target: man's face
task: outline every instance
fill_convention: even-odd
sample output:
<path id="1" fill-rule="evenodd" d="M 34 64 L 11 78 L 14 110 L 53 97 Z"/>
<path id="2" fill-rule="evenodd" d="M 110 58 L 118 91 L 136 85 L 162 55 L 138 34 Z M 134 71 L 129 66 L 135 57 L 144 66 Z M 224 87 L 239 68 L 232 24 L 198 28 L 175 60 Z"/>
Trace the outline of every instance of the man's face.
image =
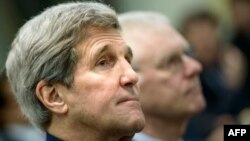
<path id="1" fill-rule="evenodd" d="M 125 32 L 124 36 L 129 45 L 133 48 L 135 59 L 135 65 L 140 65 L 134 67 L 138 69 L 138 71 L 141 77 L 140 83 L 141 89 L 141 98 L 143 110 L 147 116 L 147 114 L 164 117 L 177 117 L 190 116 L 202 110 L 205 106 L 205 102 L 203 97 L 199 79 L 199 74 L 202 68 L 200 64 L 189 56 L 185 54 L 185 50 L 189 49 L 187 43 L 175 30 L 167 26 L 157 30 L 149 30 L 145 31 L 137 29 L 129 35 Z"/>
<path id="2" fill-rule="evenodd" d="M 63 91 L 69 107 L 69 117 L 71 117 L 74 124 L 77 124 L 78 128 L 84 128 L 94 132 L 99 132 L 109 134 L 115 134 L 126 133 L 129 135 L 137 131 L 140 131 L 144 126 L 145 120 L 143 115 L 138 97 L 138 84 L 137 86 L 138 77 L 130 65 L 132 58 L 132 50 L 126 45 L 118 31 L 113 29 L 101 29 L 93 28 L 88 31 L 88 38 L 77 46 L 77 50 L 79 58 L 75 69 L 73 86 L 69 89 L 64 88 Z"/>

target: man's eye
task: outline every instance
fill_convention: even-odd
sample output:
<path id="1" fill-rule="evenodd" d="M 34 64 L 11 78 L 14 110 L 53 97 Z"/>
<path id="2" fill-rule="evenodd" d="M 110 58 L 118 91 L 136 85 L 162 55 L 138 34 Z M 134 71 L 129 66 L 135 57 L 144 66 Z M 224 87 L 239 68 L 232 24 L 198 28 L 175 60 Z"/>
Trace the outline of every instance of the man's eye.
<path id="1" fill-rule="evenodd" d="M 170 66 L 171 65 L 175 65 L 183 63 L 182 62 L 182 58 L 180 57 L 175 57 L 173 58 L 169 61 Z"/>
<path id="2" fill-rule="evenodd" d="M 106 67 L 114 65 L 115 60 L 113 60 L 115 59 L 109 56 L 105 56 L 101 58 L 96 64 L 96 66 L 102 67 Z"/>
<path id="3" fill-rule="evenodd" d="M 101 60 L 96 64 L 99 66 L 103 66 L 108 64 L 108 61 L 106 60 Z"/>
<path id="4" fill-rule="evenodd" d="M 182 67 L 183 63 L 183 61 L 181 57 L 179 55 L 178 57 L 174 57 L 169 60 L 168 61 L 165 66 L 167 69 L 177 70 L 178 68 Z"/>

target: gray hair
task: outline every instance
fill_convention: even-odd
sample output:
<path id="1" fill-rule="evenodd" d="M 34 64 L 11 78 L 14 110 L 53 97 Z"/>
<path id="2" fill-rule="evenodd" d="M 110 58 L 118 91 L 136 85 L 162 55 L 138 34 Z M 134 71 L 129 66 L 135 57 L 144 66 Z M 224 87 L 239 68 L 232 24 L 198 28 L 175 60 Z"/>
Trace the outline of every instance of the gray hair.
<path id="1" fill-rule="evenodd" d="M 157 12 L 149 11 L 130 11 L 132 12 L 127 12 L 119 15 L 118 18 L 118 19 L 120 23 L 122 28 L 137 27 L 144 27 L 142 28 L 149 27 L 154 27 L 154 28 L 158 26 L 161 27 L 163 25 L 164 27 L 167 23 L 168 25 L 170 24 L 170 20 L 164 15 Z"/>
<path id="2" fill-rule="evenodd" d="M 90 27 L 113 28 L 120 30 L 120 26 L 117 19 L 115 11 L 109 7 L 100 3 L 92 2 L 73 2 L 71 3 L 64 3 L 47 9 L 43 12 L 30 20 L 21 28 L 12 44 L 12 47 L 7 58 L 6 65 L 7 75 L 16 98 L 24 114 L 34 126 L 44 129 L 49 124 L 51 117 L 51 113 L 38 99 L 35 94 L 36 85 L 37 85 L 39 81 L 43 80 L 49 83 L 59 83 L 71 88 L 73 81 L 73 75 L 78 58 L 78 55 L 75 48 L 78 43 L 84 41 L 87 37 L 86 33 Z"/>
<path id="3" fill-rule="evenodd" d="M 123 30 L 122 31 L 125 36 L 127 33 L 131 33 L 134 31 L 157 30 L 161 31 L 162 29 L 162 27 L 166 27 L 167 25 L 171 25 L 169 19 L 164 15 L 160 13 L 152 11 L 132 11 L 120 14 L 119 13 L 118 19 L 122 29 L 125 29 Z M 133 68 L 138 72 L 140 71 L 142 62 L 140 62 L 141 58 L 144 55 L 141 55 L 141 49 L 137 50 L 131 44 L 131 47 L 135 55 L 132 64 Z M 140 78 L 140 82 L 142 79 L 143 78 Z M 130 36 L 130 34 L 127 35 Z"/>

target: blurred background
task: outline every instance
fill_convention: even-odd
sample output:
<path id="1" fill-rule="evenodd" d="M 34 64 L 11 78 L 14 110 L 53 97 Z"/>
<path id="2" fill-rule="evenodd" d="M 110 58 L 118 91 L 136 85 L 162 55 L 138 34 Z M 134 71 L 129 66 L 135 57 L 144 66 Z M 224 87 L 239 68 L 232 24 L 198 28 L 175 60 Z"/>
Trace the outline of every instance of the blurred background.
<path id="1" fill-rule="evenodd" d="M 250 42 L 250 0 L 101 0 L 105 3 L 110 5 L 119 13 L 136 10 L 157 11 L 166 15 L 172 23 L 190 43 L 195 53 L 194 57 L 202 63 L 203 67 L 203 71 L 201 74 L 201 79 L 203 90 L 207 103 L 207 107 L 203 112 L 192 119 L 184 137 L 184 141 L 223 141 L 223 124 L 250 124 L 250 96 L 249 92 L 250 86 L 249 72 Z M 13 40 L 18 29 L 28 20 L 39 13 L 47 7 L 60 3 L 70 1 L 68 0 L 0 0 L 0 69 L 2 73 L 4 66 L 7 54 Z M 1 104 L 0 115 L 6 115 L 1 118 L 0 124 L 1 128 L 8 124 L 29 125 L 22 115 L 18 111 L 18 107 L 13 100 L 13 97 L 9 97 L 9 89 L 4 72 L 1 75 L 0 102 Z M 44 137 L 42 133 L 28 133 L 34 135 L 30 137 L 34 141 L 35 136 L 37 137 L 36 141 L 42 141 Z M 0 129 L 0 141 L 1 141 L 1 134 L 2 129 Z M 5 112 L 8 108 L 8 113 Z M 21 141 L 19 140 L 11 140 L 14 141 Z M 23 140 L 28 141 L 28 139 Z"/>
<path id="2" fill-rule="evenodd" d="M 224 25 L 228 26 L 230 18 L 229 13 L 228 7 L 227 0 L 166 0 L 157 0 L 151 1 L 153 0 L 105 0 L 104 2 L 114 7 L 119 13 L 132 10 L 145 10 L 158 11 L 163 13 L 167 15 L 171 20 L 175 26 L 180 26 L 182 20 L 187 14 L 196 10 L 207 9 L 211 11 L 217 15 L 223 23 Z M 69 1 L 67 0 L 1 0 L 0 3 L 0 67 L 2 68 L 4 64 L 7 52 L 11 42 L 13 39 L 18 28 L 23 25 L 25 21 L 29 20 L 32 16 L 36 15 L 48 6 L 53 5 L 59 3 Z"/>

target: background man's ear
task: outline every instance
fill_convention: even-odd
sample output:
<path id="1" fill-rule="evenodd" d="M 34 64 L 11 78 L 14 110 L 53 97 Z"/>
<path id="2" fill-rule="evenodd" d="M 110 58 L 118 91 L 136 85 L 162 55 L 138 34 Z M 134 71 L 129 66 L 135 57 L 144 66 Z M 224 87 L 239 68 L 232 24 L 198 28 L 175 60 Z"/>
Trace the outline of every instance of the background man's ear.
<path id="1" fill-rule="evenodd" d="M 50 84 L 43 80 L 42 80 L 37 84 L 36 89 L 36 95 L 40 101 L 46 107 L 53 112 L 59 114 L 63 114 L 67 113 L 68 109 L 68 106 L 58 92 L 54 84 Z"/>

